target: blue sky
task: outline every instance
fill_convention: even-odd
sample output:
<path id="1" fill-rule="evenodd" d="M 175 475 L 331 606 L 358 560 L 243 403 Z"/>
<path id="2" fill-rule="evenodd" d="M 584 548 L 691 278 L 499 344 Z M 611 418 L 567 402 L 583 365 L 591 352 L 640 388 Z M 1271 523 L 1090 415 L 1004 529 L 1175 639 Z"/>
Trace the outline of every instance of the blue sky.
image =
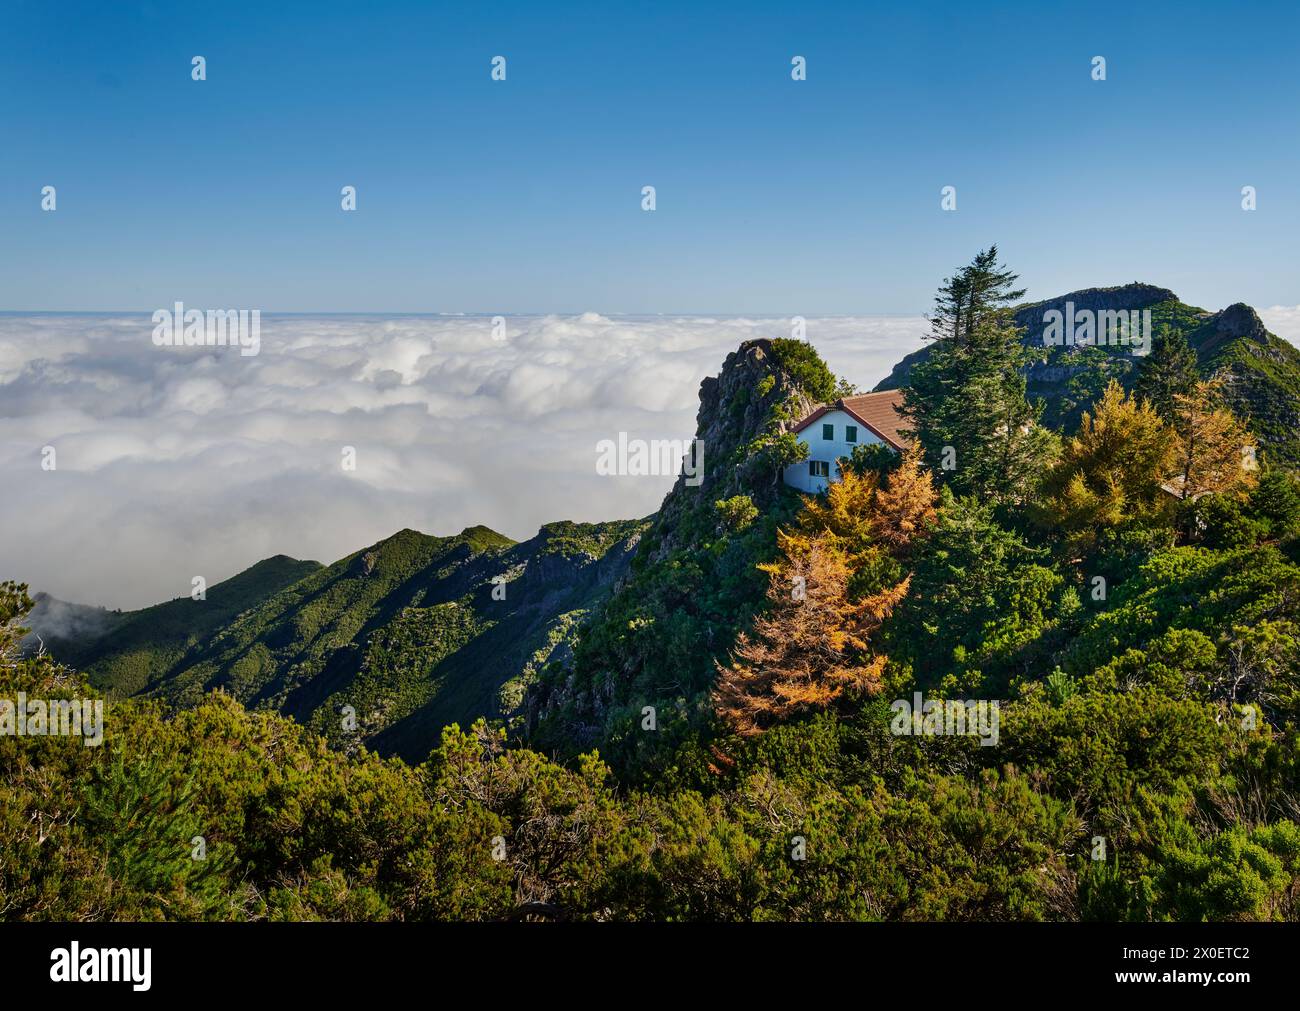
<path id="1" fill-rule="evenodd" d="M 982 12 L 976 4 L 658 3 L 9 3 L 0 52 L 0 310 L 151 309 L 173 303 L 299 311 L 857 314 L 925 311 L 940 278 L 993 241 L 1036 296 L 1139 279 L 1161 284 L 1210 309 L 1238 300 L 1261 306 L 1300 304 L 1294 245 L 1300 232 L 1299 13 L 1294 4 L 1007 4 Z M 340 211 L 341 186 L 358 187 L 358 211 Z M 958 187 L 957 212 L 938 209 L 943 185 Z M 40 211 L 40 188 L 57 186 L 58 211 Z M 1241 211 L 1241 186 L 1257 187 L 1259 210 Z M 507 56 L 508 80 L 490 81 L 492 56 Z M 190 80 L 191 56 L 207 57 L 208 80 Z M 790 80 L 791 56 L 807 57 L 808 80 Z M 658 210 L 641 211 L 641 186 L 657 187 Z M 1107 58 L 1107 81 L 1090 79 L 1093 55 Z"/>

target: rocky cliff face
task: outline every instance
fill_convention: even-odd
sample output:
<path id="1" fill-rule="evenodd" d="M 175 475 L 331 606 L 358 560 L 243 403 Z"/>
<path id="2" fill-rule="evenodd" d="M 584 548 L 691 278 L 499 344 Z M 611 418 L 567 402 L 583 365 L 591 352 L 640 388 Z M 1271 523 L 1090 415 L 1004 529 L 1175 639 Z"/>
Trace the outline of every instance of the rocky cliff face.
<path id="1" fill-rule="evenodd" d="M 792 430 L 794 425 L 818 405 L 782 368 L 770 339 L 758 339 L 744 342 L 726 358 L 718 375 L 704 379 L 700 385 L 695 439 L 704 446 L 703 480 L 699 486 L 688 485 L 682 474 L 664 500 L 649 535 L 653 543 L 647 558 L 658 561 L 674 550 L 684 548 L 699 531 L 683 531 L 683 519 L 695 516 L 700 508 L 711 508 L 714 502 L 744 493 L 762 510 L 770 506 L 783 487 L 781 471 L 770 464 L 770 455 L 763 450 L 770 441 Z"/>
<path id="2" fill-rule="evenodd" d="M 1109 310 L 1113 311 L 1149 308 L 1162 302 L 1178 300 L 1173 290 L 1139 282 L 1133 282 L 1128 285 L 1082 289 L 1051 299 L 1029 304 L 1018 309 L 1015 315 L 1017 325 L 1033 328 L 1036 322 L 1041 330 L 1042 314 L 1051 310 L 1064 311 L 1067 303 L 1073 303 L 1076 312 L 1081 310 L 1098 311 Z"/>
<path id="3" fill-rule="evenodd" d="M 1207 315 L 1206 325 L 1197 346 L 1198 352 L 1203 360 L 1212 360 L 1233 341 L 1242 340 L 1264 346 L 1269 345 L 1271 336 L 1253 308 L 1243 303 L 1236 303 L 1217 313 Z"/>
<path id="4" fill-rule="evenodd" d="M 1300 352 L 1292 344 L 1271 334 L 1251 307 L 1237 303 L 1210 317 L 1203 328 L 1189 339 L 1198 352 L 1203 372 L 1221 381 L 1232 409 L 1249 424 L 1252 431 L 1259 439 L 1266 462 L 1294 468 L 1300 466 Z"/>
<path id="5" fill-rule="evenodd" d="M 704 445 L 703 481 L 695 486 L 680 475 L 646 533 L 629 572 L 586 630 L 571 661 L 553 664 L 530 690 L 526 703 L 528 735 L 540 746 L 570 751 L 599 743 L 606 754 L 622 734 L 630 749 L 651 747 L 672 737 L 627 733 L 639 724 L 642 704 L 656 705 L 662 720 L 690 721 L 703 711 L 715 659 L 730 649 L 737 631 L 759 605 L 767 582 L 754 563 L 773 549 L 775 525 L 798 498 L 782 482 L 781 456 L 783 437 L 816 406 L 814 399 L 781 364 L 779 350 L 771 340 L 747 341 L 725 359 L 720 373 L 701 382 L 695 437 Z M 742 494 L 758 508 L 760 518 L 741 531 L 724 529 L 715 503 Z"/>

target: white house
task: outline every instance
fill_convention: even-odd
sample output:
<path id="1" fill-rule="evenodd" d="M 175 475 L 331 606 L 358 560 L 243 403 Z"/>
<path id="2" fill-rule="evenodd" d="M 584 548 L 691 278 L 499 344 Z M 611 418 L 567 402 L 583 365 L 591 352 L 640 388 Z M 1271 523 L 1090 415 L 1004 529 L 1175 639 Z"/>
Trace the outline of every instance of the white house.
<path id="1" fill-rule="evenodd" d="M 898 412 L 903 400 L 902 392 L 897 389 L 839 399 L 831 404 L 820 406 L 794 428 L 795 436 L 808 447 L 808 459 L 785 468 L 784 482 L 803 492 L 814 493 L 824 490 L 832 480 L 840 479 L 836 461 L 849 458 L 857 446 L 883 443 L 896 452 L 903 452 L 909 443 L 898 431 L 907 424 Z"/>

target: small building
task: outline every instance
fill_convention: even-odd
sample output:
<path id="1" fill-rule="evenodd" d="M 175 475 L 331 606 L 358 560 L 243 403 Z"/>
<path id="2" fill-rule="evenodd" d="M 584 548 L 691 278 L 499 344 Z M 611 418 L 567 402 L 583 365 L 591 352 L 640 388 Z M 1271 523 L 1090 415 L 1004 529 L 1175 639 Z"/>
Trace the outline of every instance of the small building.
<path id="1" fill-rule="evenodd" d="M 830 482 L 839 479 L 838 460 L 849 458 L 858 446 L 883 443 L 895 452 L 902 452 L 910 445 L 898 430 L 907 423 L 899 413 L 904 397 L 900 390 L 889 390 L 845 398 L 820 406 L 794 428 L 795 436 L 808 447 L 807 459 L 785 468 L 784 483 L 804 492 L 815 493 L 825 490 Z"/>

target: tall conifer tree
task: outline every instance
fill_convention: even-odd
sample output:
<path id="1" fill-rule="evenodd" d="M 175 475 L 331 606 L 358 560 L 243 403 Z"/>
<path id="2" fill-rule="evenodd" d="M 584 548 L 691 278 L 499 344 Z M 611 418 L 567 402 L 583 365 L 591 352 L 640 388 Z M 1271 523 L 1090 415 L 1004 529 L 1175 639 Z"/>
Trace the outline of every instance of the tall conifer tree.
<path id="1" fill-rule="evenodd" d="M 930 337 L 934 342 L 928 359 L 914 367 L 904 388 L 904 410 L 924 459 L 956 492 L 1009 503 L 1021 502 L 1056 443 L 1052 434 L 1037 424 L 1041 409 L 1028 403 L 1023 368 L 1039 356 L 1022 342 L 1022 330 L 1014 325 L 1011 306 L 1025 294 L 1014 286 L 1018 277 L 999 263 L 996 245 L 981 253 L 942 285 L 936 297 Z"/>
<path id="2" fill-rule="evenodd" d="M 1161 418 L 1168 422 L 1175 418 L 1175 397 L 1194 394 L 1199 378 L 1196 353 L 1189 345 L 1181 331 L 1166 328 L 1155 338 L 1151 352 L 1140 360 L 1134 390 L 1137 397 L 1147 401 Z"/>

